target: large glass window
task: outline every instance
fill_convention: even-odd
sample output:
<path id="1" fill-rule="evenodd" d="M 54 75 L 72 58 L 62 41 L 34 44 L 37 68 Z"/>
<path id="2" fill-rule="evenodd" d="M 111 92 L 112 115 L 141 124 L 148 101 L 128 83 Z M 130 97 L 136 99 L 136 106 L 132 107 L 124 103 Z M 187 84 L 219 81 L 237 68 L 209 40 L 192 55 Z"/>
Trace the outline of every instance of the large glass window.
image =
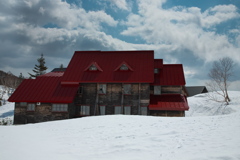
<path id="1" fill-rule="evenodd" d="M 52 107 L 52 111 L 59 112 L 67 112 L 68 110 L 68 104 L 53 104 Z"/>
<path id="2" fill-rule="evenodd" d="M 121 112 L 122 107 L 120 106 L 115 106 L 115 114 L 122 114 L 122 110 Z"/>
<path id="3" fill-rule="evenodd" d="M 159 69 L 157 68 L 155 68 L 154 71 L 155 74 L 158 74 L 159 73 Z"/>
<path id="4" fill-rule="evenodd" d="M 84 105 L 82 107 L 81 105 L 80 115 L 90 115 L 90 106 Z"/>
<path id="5" fill-rule="evenodd" d="M 154 95 L 160 95 L 161 93 L 161 86 L 154 86 Z"/>
<path id="6" fill-rule="evenodd" d="M 31 103 L 30 102 L 27 106 L 27 111 L 35 111 L 35 104 Z"/>
<path id="7" fill-rule="evenodd" d="M 141 115 L 147 115 L 147 111 L 148 113 L 147 108 L 148 107 L 143 106 L 145 107 L 141 107 Z"/>
<path id="8" fill-rule="evenodd" d="M 100 106 L 100 115 L 105 115 L 106 106 Z"/>
<path id="9" fill-rule="evenodd" d="M 106 94 L 107 86 L 106 84 L 99 84 L 99 88 L 98 93 L 101 94 Z"/>
<path id="10" fill-rule="evenodd" d="M 20 106 L 27 106 L 27 102 L 20 102 Z"/>
<path id="11" fill-rule="evenodd" d="M 124 114 L 127 115 L 131 115 L 131 107 L 129 106 L 124 106 Z"/>
<path id="12" fill-rule="evenodd" d="M 124 94 L 131 94 L 131 84 L 124 84 L 123 86 L 123 90 Z"/>

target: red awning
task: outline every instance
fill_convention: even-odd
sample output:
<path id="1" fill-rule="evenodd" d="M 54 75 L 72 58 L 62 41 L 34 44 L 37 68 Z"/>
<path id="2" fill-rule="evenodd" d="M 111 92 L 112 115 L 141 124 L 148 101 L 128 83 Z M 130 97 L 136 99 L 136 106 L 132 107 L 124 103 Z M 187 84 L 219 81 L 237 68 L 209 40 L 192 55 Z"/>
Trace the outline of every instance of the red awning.
<path id="1" fill-rule="evenodd" d="M 162 110 L 177 111 L 181 111 L 188 110 L 189 108 L 189 107 L 186 100 L 184 96 L 180 94 L 165 94 L 161 95 L 151 95 L 150 97 L 150 101 L 149 110 Z"/>

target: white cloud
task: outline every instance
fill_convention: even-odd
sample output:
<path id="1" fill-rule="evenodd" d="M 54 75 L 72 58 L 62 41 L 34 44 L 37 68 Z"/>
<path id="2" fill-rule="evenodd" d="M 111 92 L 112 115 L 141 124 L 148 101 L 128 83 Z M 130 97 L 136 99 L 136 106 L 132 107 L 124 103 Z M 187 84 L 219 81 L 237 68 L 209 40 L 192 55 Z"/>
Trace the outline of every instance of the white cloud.
<path id="1" fill-rule="evenodd" d="M 204 27 L 208 28 L 221 23 L 230 19 L 236 18 L 240 16 L 237 12 L 237 7 L 233 5 L 218 5 L 205 11 L 202 15 L 202 23 L 203 27 Z"/>
<path id="2" fill-rule="evenodd" d="M 127 2 L 125 1 L 127 0 L 106 0 L 108 1 L 119 8 L 120 9 L 125 10 L 129 10 L 130 9 Z"/>
<path id="3" fill-rule="evenodd" d="M 139 10 L 138 14 L 130 14 L 126 22 L 124 23 L 128 28 L 121 33 L 122 35 L 129 36 L 138 36 L 145 40 L 147 43 L 152 44 L 158 45 L 169 44 L 173 46 L 179 50 L 185 49 L 189 50 L 196 56 L 203 60 L 209 62 L 217 59 L 224 56 L 228 56 L 235 57 L 238 62 L 240 62 L 239 50 L 240 49 L 229 42 L 227 35 L 222 35 L 218 34 L 214 31 L 206 31 L 205 28 L 207 26 L 212 26 L 231 19 L 235 18 L 239 16 L 235 6 L 231 5 L 225 5 L 217 6 L 206 11 L 202 14 L 200 9 L 195 7 L 188 8 L 182 7 L 174 7 L 170 9 L 163 9 L 161 6 L 164 1 L 153 1 L 149 2 L 142 0 L 139 5 Z M 210 19 L 212 21 L 210 24 Z"/>

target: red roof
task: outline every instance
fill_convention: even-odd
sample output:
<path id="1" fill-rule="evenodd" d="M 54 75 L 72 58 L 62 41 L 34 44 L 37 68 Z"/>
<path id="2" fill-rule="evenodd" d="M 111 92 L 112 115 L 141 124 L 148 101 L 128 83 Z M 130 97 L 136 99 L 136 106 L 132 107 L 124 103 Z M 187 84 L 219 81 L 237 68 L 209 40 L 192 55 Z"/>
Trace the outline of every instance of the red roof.
<path id="1" fill-rule="evenodd" d="M 8 101 L 13 102 L 33 102 L 52 103 L 72 103 L 78 88 L 78 86 L 71 86 L 65 87 L 60 85 L 60 82 L 62 77 L 47 77 L 41 76 L 36 79 L 27 79 L 23 81 L 17 89 L 8 100 Z"/>
<path id="2" fill-rule="evenodd" d="M 154 51 L 76 51 L 69 64 L 63 76 L 62 84 L 75 83 L 89 83 L 87 82 L 97 83 L 101 82 L 106 83 L 112 82 L 119 83 L 127 83 L 125 82 L 132 83 L 136 82 L 147 83 L 153 83 L 154 79 L 153 68 L 154 70 Z M 85 70 L 92 64 L 97 64 L 97 68 L 99 68 L 102 70 L 93 71 Z M 124 71 L 117 70 L 122 64 L 126 64 L 130 70 Z"/>
<path id="3" fill-rule="evenodd" d="M 59 77 L 63 76 L 64 72 L 62 71 L 58 72 L 50 72 L 43 75 L 37 77 L 37 78 L 48 77 Z"/>
<path id="4" fill-rule="evenodd" d="M 154 74 L 154 81 L 153 85 L 185 85 L 185 79 L 184 75 L 183 68 L 182 64 L 164 64 L 162 68 L 163 69 L 160 69 L 158 74 Z"/>
<path id="5" fill-rule="evenodd" d="M 151 95 L 150 97 L 150 101 L 149 110 L 162 110 L 181 111 L 188 110 L 189 108 L 189 107 L 186 100 L 184 96 L 180 94 L 163 94 L 161 95 Z"/>
<path id="6" fill-rule="evenodd" d="M 155 59 L 154 62 L 154 68 L 156 68 L 161 69 L 163 66 L 163 59 Z"/>

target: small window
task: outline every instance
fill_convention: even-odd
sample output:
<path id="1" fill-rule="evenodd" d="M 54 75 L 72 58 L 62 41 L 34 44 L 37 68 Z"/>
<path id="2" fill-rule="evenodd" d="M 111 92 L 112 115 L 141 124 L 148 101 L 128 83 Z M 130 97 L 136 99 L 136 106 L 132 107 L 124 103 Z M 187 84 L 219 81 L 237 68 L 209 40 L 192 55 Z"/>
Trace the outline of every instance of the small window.
<path id="1" fill-rule="evenodd" d="M 154 95 L 160 95 L 161 93 L 161 86 L 154 86 Z"/>
<path id="2" fill-rule="evenodd" d="M 67 112 L 68 110 L 68 104 L 53 104 L 52 107 L 52 111 L 57 112 Z"/>
<path id="3" fill-rule="evenodd" d="M 115 114 L 122 114 L 122 110 L 121 112 L 122 108 L 121 106 L 115 106 Z"/>
<path id="4" fill-rule="evenodd" d="M 124 114 L 127 115 L 131 115 L 131 107 L 129 106 L 124 106 Z"/>
<path id="5" fill-rule="evenodd" d="M 89 67 L 90 72 L 91 71 L 97 71 L 98 70 L 96 66 L 93 64 Z"/>
<path id="6" fill-rule="evenodd" d="M 90 115 L 90 106 L 87 106 L 83 105 L 82 107 L 81 105 L 80 115 Z"/>
<path id="7" fill-rule="evenodd" d="M 157 68 L 155 68 L 154 71 L 155 74 L 158 74 L 159 73 L 159 69 Z"/>
<path id="8" fill-rule="evenodd" d="M 126 94 L 131 94 L 131 84 L 124 84 L 123 87 L 123 93 Z"/>
<path id="9" fill-rule="evenodd" d="M 128 70 L 128 68 L 126 64 L 122 64 L 122 67 L 121 65 L 120 70 L 124 71 Z"/>
<path id="10" fill-rule="evenodd" d="M 100 115 L 105 115 L 106 106 L 100 106 Z"/>
<path id="11" fill-rule="evenodd" d="M 101 94 L 106 94 L 106 90 L 107 86 L 106 84 L 99 84 L 99 88 L 98 93 Z"/>
<path id="12" fill-rule="evenodd" d="M 143 106 L 145 107 L 141 107 L 141 115 L 147 115 L 147 111 L 148 113 L 147 108 L 148 107 Z"/>
<path id="13" fill-rule="evenodd" d="M 27 111 L 35 111 L 35 104 L 31 103 L 27 105 Z"/>
<path id="14" fill-rule="evenodd" d="M 78 94 L 83 94 L 83 86 L 79 86 L 78 90 Z"/>
<path id="15" fill-rule="evenodd" d="M 20 102 L 20 106 L 27 106 L 27 102 Z"/>

